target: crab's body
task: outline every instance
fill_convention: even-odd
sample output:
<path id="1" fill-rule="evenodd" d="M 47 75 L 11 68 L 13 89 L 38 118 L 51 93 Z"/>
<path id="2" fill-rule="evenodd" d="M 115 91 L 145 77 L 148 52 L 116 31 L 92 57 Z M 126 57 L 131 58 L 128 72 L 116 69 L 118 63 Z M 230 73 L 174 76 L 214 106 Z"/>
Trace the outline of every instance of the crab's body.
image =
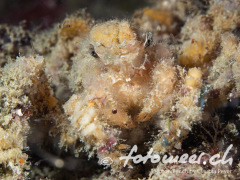
<path id="1" fill-rule="evenodd" d="M 74 67 L 73 71 L 78 71 L 79 76 L 81 76 L 81 83 L 84 89 L 82 93 L 75 95 L 69 100 L 65 106 L 66 113 L 71 115 L 71 122 L 81 132 L 83 137 L 94 137 L 101 140 L 106 139 L 103 137 L 109 137 L 104 130 L 109 125 L 118 126 L 122 128 L 132 128 L 136 127 L 138 122 L 150 120 L 149 119 L 161 109 L 164 103 L 165 99 L 169 100 L 173 91 L 176 80 L 175 69 L 172 64 L 171 56 L 168 49 L 164 45 L 149 46 L 149 42 L 142 42 L 137 39 L 137 36 L 127 21 L 120 22 L 116 21 L 111 21 L 97 25 L 90 31 L 89 39 L 87 39 L 81 52 L 74 62 Z"/>

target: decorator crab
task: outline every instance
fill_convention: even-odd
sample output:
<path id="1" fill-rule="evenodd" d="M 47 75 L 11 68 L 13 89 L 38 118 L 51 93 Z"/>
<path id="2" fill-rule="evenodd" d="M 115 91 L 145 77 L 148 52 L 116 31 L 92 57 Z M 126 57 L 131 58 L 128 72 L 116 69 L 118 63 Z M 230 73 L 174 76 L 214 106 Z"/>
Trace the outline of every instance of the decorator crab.
<path id="1" fill-rule="evenodd" d="M 117 21 L 115 20 L 95 25 L 89 33 L 89 37 L 85 40 L 79 53 L 74 60 L 72 70 L 72 74 L 77 74 L 73 82 L 76 85 L 82 85 L 83 89 L 78 94 L 74 94 L 64 106 L 65 112 L 70 116 L 70 120 L 73 126 L 80 131 L 83 137 L 93 137 L 99 140 L 103 140 L 106 135 L 105 127 L 116 126 L 127 129 L 136 127 L 139 122 L 147 121 L 160 110 L 164 108 L 166 111 L 170 106 L 170 102 L 173 97 L 173 93 L 176 80 L 176 69 L 173 65 L 173 59 L 168 48 L 162 44 L 152 45 L 151 33 L 146 33 L 146 38 L 142 40 L 127 21 Z"/>

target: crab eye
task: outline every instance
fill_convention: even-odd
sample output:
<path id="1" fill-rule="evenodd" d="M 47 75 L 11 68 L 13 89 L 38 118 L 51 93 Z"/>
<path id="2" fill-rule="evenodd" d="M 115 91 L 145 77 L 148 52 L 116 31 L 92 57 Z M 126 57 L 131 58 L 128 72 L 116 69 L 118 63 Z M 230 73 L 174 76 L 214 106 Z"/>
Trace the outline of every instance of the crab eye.
<path id="1" fill-rule="evenodd" d="M 90 45 L 89 50 L 90 55 L 94 57 L 95 58 L 99 58 L 99 57 L 95 51 L 94 47 L 91 43 Z"/>
<path id="2" fill-rule="evenodd" d="M 113 109 L 112 112 L 113 114 L 117 114 L 117 109 Z"/>
<path id="3" fill-rule="evenodd" d="M 146 47 L 150 46 L 151 45 L 153 41 L 152 37 L 152 33 L 151 32 L 147 32 L 146 35 L 146 39 L 144 45 Z"/>

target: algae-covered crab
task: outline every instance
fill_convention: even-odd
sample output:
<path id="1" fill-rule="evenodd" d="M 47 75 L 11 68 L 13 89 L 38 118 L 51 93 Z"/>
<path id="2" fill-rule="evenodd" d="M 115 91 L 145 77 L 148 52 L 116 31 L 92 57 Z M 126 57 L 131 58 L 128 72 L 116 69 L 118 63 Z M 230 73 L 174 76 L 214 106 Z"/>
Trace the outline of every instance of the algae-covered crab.
<path id="1" fill-rule="evenodd" d="M 103 140 L 106 135 L 104 129 L 108 125 L 118 126 L 127 129 L 136 127 L 138 122 L 147 121 L 164 106 L 165 111 L 169 107 L 176 80 L 176 69 L 173 65 L 171 53 L 169 49 L 162 44 L 152 45 L 151 33 L 146 33 L 146 39 L 140 39 L 128 21 L 109 21 L 104 23 L 95 25 L 90 32 L 88 37 L 84 42 L 80 51 L 74 60 L 73 64 L 72 73 L 76 75 L 73 82 L 73 86 L 78 86 L 81 84 L 83 88 L 78 94 L 73 95 L 64 107 L 67 114 L 71 116 L 70 119 L 73 126 L 81 132 L 82 137 L 93 137 L 99 140 Z"/>

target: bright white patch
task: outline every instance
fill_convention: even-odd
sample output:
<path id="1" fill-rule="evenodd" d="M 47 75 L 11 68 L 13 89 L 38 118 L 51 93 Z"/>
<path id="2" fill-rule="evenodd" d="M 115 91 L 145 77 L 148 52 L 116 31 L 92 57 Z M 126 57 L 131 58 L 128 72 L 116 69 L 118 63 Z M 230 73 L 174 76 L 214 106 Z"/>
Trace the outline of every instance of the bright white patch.
<path id="1" fill-rule="evenodd" d="M 16 112 L 17 115 L 19 116 L 23 116 L 21 109 L 17 109 Z"/>
<path id="2" fill-rule="evenodd" d="M 95 110 L 92 106 L 88 111 L 88 113 L 87 113 L 82 117 L 80 125 L 81 127 L 81 129 L 85 127 L 86 126 L 91 123 L 95 115 Z"/>
<path id="3" fill-rule="evenodd" d="M 95 124 L 91 123 L 91 124 L 84 128 L 83 132 L 82 130 L 82 135 L 84 136 L 88 136 L 93 134 L 96 129 L 97 128 Z"/>

